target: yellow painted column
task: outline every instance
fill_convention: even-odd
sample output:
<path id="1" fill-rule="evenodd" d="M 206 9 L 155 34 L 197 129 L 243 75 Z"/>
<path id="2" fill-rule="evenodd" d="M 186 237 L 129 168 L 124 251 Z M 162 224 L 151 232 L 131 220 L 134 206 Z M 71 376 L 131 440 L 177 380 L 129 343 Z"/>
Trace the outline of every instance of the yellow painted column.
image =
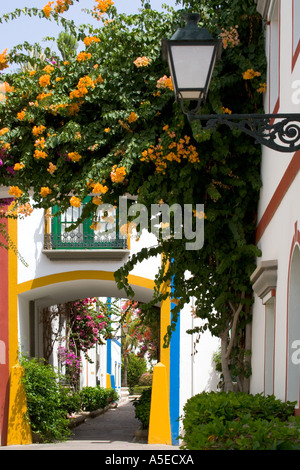
<path id="1" fill-rule="evenodd" d="M 10 376 L 9 399 L 8 418 L 7 445 L 20 445 L 32 443 L 31 428 L 26 418 L 27 404 L 24 387 L 21 381 L 24 372 L 22 367 L 18 364 L 18 295 L 17 291 L 18 277 L 18 261 L 17 254 L 14 249 L 10 247 L 8 254 L 9 284 L 8 288 L 9 302 L 9 366 Z M 13 247 L 18 248 L 18 238 L 17 234 L 18 224 L 17 220 L 13 219 L 8 219 L 8 233 Z"/>
<path id="2" fill-rule="evenodd" d="M 152 392 L 151 395 L 151 406 L 149 427 L 148 440 L 148 444 L 164 444 L 171 445 L 171 429 L 170 424 L 169 401 L 169 396 L 167 380 L 167 368 L 161 363 L 157 363 L 153 368 Z"/>
<path id="3" fill-rule="evenodd" d="M 166 369 L 167 379 L 167 386 L 169 389 L 170 362 L 170 347 L 164 348 L 164 337 L 167 332 L 167 328 L 170 324 L 171 320 L 171 302 L 169 297 L 161 303 L 161 308 L 160 315 L 161 313 L 160 324 L 160 362 L 165 365 Z"/>
<path id="4" fill-rule="evenodd" d="M 18 298 L 17 294 L 18 272 L 18 260 L 17 255 L 14 250 L 10 247 L 8 254 L 9 285 L 8 290 L 9 288 L 9 364 L 10 372 L 12 367 L 18 363 Z M 10 239 L 15 247 L 18 247 L 17 227 L 18 223 L 16 219 L 8 219 L 8 232 Z"/>
<path id="5" fill-rule="evenodd" d="M 111 377 L 109 373 L 107 373 L 106 376 L 106 388 L 111 388 Z"/>
<path id="6" fill-rule="evenodd" d="M 160 362 L 154 366 L 153 371 L 151 400 L 148 442 L 150 444 L 163 444 L 172 445 L 171 435 L 170 414 L 169 388 L 170 378 L 170 347 L 164 348 L 164 338 L 171 321 L 171 305 L 170 296 L 167 299 L 161 302 L 160 317 Z M 162 293 L 165 293 L 170 290 L 169 284 L 165 284 L 162 288 Z"/>
<path id="7" fill-rule="evenodd" d="M 10 398 L 9 402 L 8 425 L 7 445 L 24 445 L 32 443 L 32 435 L 30 426 L 26 419 L 27 403 L 24 387 L 21 381 L 24 372 L 22 367 L 18 364 L 14 366 L 13 365 L 10 376 Z"/>

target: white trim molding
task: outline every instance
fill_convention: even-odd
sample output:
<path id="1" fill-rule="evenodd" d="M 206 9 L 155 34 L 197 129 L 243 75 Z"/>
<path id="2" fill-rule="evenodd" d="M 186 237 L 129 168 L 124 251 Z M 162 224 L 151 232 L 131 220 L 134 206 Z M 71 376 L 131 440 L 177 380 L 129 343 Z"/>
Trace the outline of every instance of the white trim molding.
<path id="1" fill-rule="evenodd" d="M 272 290 L 276 289 L 277 283 L 277 269 L 278 265 L 277 260 L 268 260 L 260 262 L 256 269 L 252 274 L 250 278 L 254 292 L 261 298 L 264 304 L 264 299 L 268 296 Z"/>

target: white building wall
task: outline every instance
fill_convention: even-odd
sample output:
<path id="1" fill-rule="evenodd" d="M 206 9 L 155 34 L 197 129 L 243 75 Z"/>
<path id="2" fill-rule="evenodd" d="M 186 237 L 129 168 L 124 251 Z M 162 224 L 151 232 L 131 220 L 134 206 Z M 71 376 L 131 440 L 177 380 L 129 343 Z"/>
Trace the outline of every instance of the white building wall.
<path id="1" fill-rule="evenodd" d="M 264 303 L 256 294 L 253 310 L 252 370 L 251 387 L 251 393 L 270 392 L 270 374 L 273 373 L 273 392 L 279 399 L 286 400 L 286 394 L 287 360 L 291 352 L 287 350 L 288 326 L 288 302 L 290 259 L 293 239 L 295 232 L 295 223 L 300 224 L 299 200 L 300 196 L 300 175 L 296 166 L 285 173 L 291 162 L 295 163 L 296 158 L 294 153 L 282 153 L 262 148 L 262 165 L 261 169 L 263 186 L 261 191 L 258 215 L 259 240 L 258 245 L 262 252 L 262 257 L 257 260 L 258 265 L 261 261 L 277 260 L 277 282 L 275 288 L 274 307 Z M 280 46 L 278 58 L 279 82 L 278 113 L 300 113 L 300 100 L 295 101 L 295 82 L 300 78 L 300 63 L 299 58 L 293 69 L 292 65 L 295 48 L 295 38 L 299 38 L 300 24 L 293 20 L 294 11 L 293 6 L 297 6 L 297 10 L 300 15 L 299 4 L 297 0 L 273 0 L 269 3 L 279 7 L 279 28 Z M 269 346 L 273 342 L 270 333 L 270 307 L 274 310 L 273 358 L 270 358 Z M 267 44 L 266 50 L 269 63 L 272 56 L 272 49 L 278 47 L 275 41 Z M 266 37 L 270 39 L 270 28 L 272 28 L 272 15 L 266 18 L 271 24 L 266 25 Z M 277 80 L 276 75 L 269 74 L 268 88 L 274 88 L 273 80 Z M 259 0 L 260 5 L 268 3 Z M 264 224 L 264 231 L 261 231 L 262 224 Z M 274 210 L 270 212 L 272 203 Z"/>

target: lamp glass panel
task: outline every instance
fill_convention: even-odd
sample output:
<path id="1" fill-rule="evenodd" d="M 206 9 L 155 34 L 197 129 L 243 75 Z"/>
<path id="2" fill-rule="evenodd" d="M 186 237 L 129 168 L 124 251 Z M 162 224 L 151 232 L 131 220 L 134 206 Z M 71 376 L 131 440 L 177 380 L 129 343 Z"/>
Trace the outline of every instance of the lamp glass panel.
<path id="1" fill-rule="evenodd" d="M 171 48 L 174 67 L 174 73 L 176 74 L 178 90 L 185 89 L 204 89 L 206 85 L 214 52 L 214 45 L 191 45 L 187 46 L 177 45 L 172 45 Z"/>

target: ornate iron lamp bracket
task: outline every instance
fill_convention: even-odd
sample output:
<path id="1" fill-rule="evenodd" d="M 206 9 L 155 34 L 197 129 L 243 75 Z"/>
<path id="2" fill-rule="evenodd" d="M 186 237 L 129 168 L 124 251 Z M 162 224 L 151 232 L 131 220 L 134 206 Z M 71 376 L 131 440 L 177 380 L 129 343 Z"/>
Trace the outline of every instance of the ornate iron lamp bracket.
<path id="1" fill-rule="evenodd" d="M 226 125 L 232 129 L 238 129 L 254 138 L 256 142 L 277 151 L 289 153 L 295 152 L 300 149 L 300 114 L 229 114 L 205 115 L 197 114 L 196 109 L 190 112 L 185 109 L 189 121 L 200 120 L 205 122 L 203 129 L 206 130 L 210 129 L 214 130 L 220 125 Z"/>

